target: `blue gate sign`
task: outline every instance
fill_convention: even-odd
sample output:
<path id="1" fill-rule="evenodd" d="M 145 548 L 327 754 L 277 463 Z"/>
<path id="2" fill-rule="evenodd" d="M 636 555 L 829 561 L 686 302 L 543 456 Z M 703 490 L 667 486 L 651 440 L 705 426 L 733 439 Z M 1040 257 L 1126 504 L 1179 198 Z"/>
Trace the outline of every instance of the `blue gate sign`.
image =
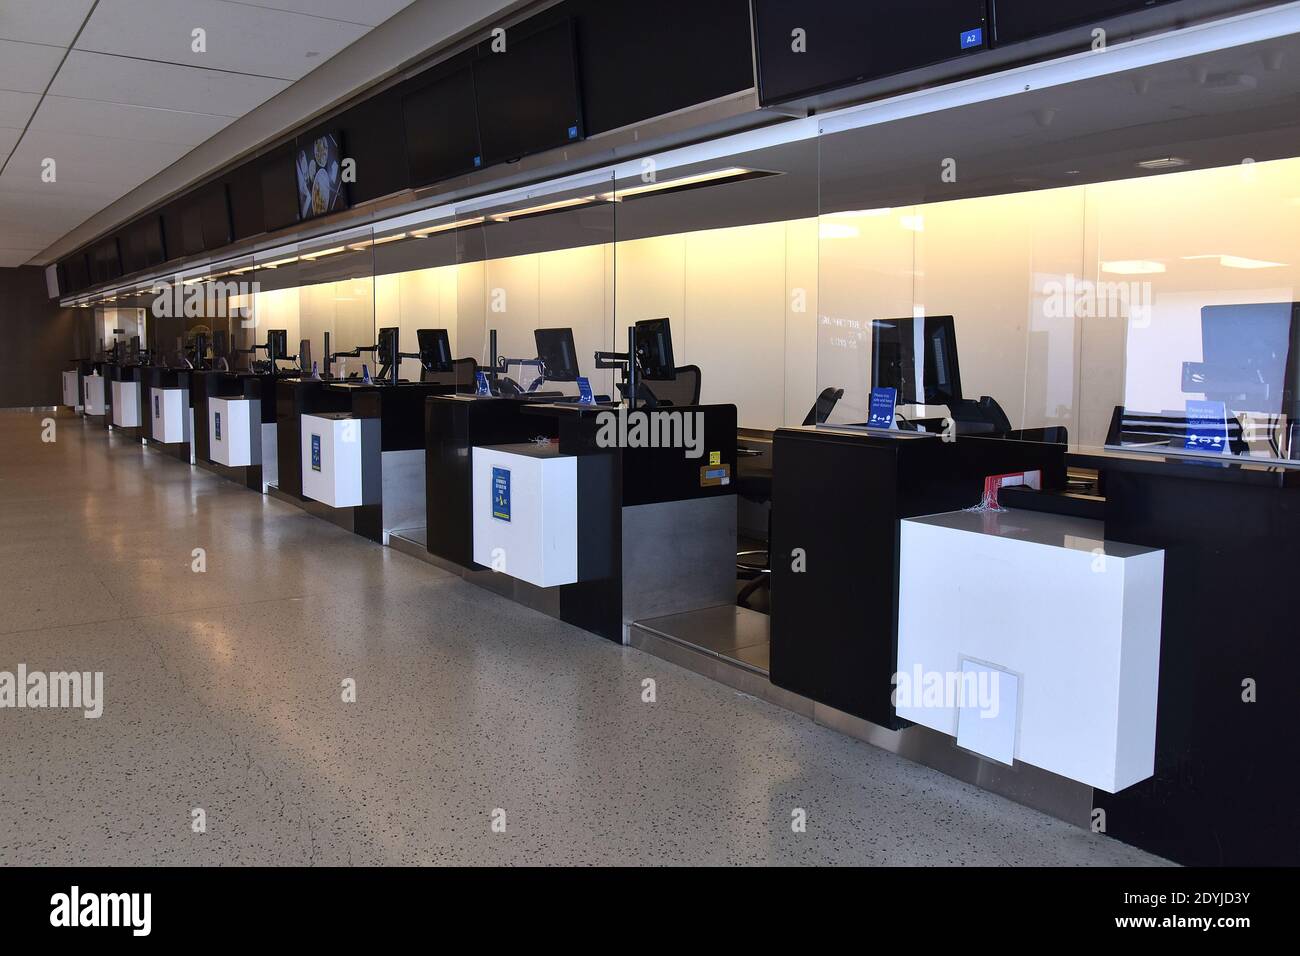
<path id="1" fill-rule="evenodd" d="M 312 433 L 311 436 L 311 469 L 318 472 L 322 471 L 321 462 L 321 435 Z"/>

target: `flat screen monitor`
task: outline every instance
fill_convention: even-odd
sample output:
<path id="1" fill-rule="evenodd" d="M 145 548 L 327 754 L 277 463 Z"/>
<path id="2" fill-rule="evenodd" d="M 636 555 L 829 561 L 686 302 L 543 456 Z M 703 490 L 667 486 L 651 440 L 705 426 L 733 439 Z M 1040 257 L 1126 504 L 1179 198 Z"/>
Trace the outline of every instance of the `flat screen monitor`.
<path id="1" fill-rule="evenodd" d="M 990 46 L 986 0 L 874 0 L 860 3 L 843 0 L 754 0 L 754 15 L 760 98 L 763 105 L 815 94 L 855 83 L 867 82 L 979 53 Z M 1029 0 L 1050 8 L 1068 0 Z"/>
<path id="2" fill-rule="evenodd" d="M 214 330 L 212 333 L 212 354 L 214 359 L 228 358 L 228 336 L 226 330 Z"/>
<path id="3" fill-rule="evenodd" d="M 395 366 L 399 360 L 399 329 L 394 327 L 385 327 L 378 330 L 377 337 L 376 363 L 382 368 L 389 368 Z"/>
<path id="4" fill-rule="evenodd" d="M 287 330 L 269 329 L 267 333 L 267 350 L 268 360 L 272 361 L 283 360 L 287 358 Z"/>
<path id="5" fill-rule="evenodd" d="M 306 373 L 310 373 L 312 369 L 312 355 L 310 339 L 301 339 L 298 354 L 298 367 Z"/>
<path id="6" fill-rule="evenodd" d="M 546 380 L 556 382 L 575 382 L 580 374 L 572 329 L 568 328 L 535 329 L 535 340 L 538 358 L 542 361 L 542 374 Z"/>
<path id="7" fill-rule="evenodd" d="M 928 316 L 923 318 L 879 319 L 872 321 L 872 387 L 890 387 L 896 389 L 898 405 L 948 405 L 963 398 L 953 316 Z"/>
<path id="8" fill-rule="evenodd" d="M 449 373 L 453 371 L 453 364 L 448 329 L 418 329 L 417 333 L 421 366 L 426 372 L 441 373 Z"/>
<path id="9" fill-rule="evenodd" d="M 293 183 L 295 174 L 294 165 L 296 152 L 290 143 L 286 148 L 277 151 L 261 161 L 260 175 L 261 179 L 263 228 L 267 231 L 274 231 L 296 223 L 299 218 L 299 207 Z"/>
<path id="10" fill-rule="evenodd" d="M 468 67 L 447 75 L 403 98 L 402 105 L 407 156 L 412 186 L 423 186 L 473 171 L 483 165 L 480 147 L 473 70 Z"/>
<path id="11" fill-rule="evenodd" d="M 1207 400 L 1224 402 L 1228 410 L 1297 417 L 1297 382 L 1300 363 L 1300 304 L 1284 302 L 1213 306 L 1204 307 L 1201 312 L 1202 362 L 1185 365 L 1183 388 L 1185 392 L 1203 392 Z"/>
<path id="12" fill-rule="evenodd" d="M 1174 0 L 992 0 L 996 39 L 999 44 L 1014 43 L 1084 25 L 1096 24 L 1105 19 L 1168 4 Z"/>
<path id="13" fill-rule="evenodd" d="M 676 374 L 669 318 L 637 321 L 634 327 L 634 338 L 637 362 L 641 377 L 646 380 L 661 381 L 676 380 Z"/>
<path id="14" fill-rule="evenodd" d="M 516 39 L 508 31 L 506 52 L 484 53 L 473 65 L 483 162 L 487 164 L 516 159 L 583 139 L 584 134 L 580 105 L 572 21 L 565 21 L 537 33 Z"/>
<path id="15" fill-rule="evenodd" d="M 343 176 L 343 157 L 340 134 L 326 133 L 299 142 L 295 162 L 295 168 L 299 217 L 304 220 L 348 208 L 349 203 Z"/>

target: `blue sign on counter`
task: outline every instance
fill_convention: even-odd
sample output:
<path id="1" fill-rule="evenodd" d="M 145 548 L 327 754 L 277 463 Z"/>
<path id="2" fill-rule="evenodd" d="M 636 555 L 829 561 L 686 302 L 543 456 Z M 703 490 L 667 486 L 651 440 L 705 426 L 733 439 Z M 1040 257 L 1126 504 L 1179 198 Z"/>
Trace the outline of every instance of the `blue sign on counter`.
<path id="1" fill-rule="evenodd" d="M 871 389 L 868 427 L 891 429 L 895 427 L 895 414 L 897 395 L 896 389 L 891 387 L 878 387 Z"/>
<path id="2" fill-rule="evenodd" d="M 485 372 L 479 370 L 476 374 L 477 389 L 476 394 L 481 397 L 487 397 L 491 394 L 489 382 Z"/>
<path id="3" fill-rule="evenodd" d="M 159 395 L 155 393 L 153 397 L 153 409 L 155 418 L 160 418 L 159 403 Z"/>
<path id="4" fill-rule="evenodd" d="M 1228 432 L 1227 415 L 1225 403 L 1220 401 L 1188 400 L 1186 404 L 1187 427 L 1185 445 L 1186 449 L 1218 453 L 1228 450 Z"/>
<path id="5" fill-rule="evenodd" d="M 493 518 L 507 522 L 511 522 L 511 473 L 509 469 L 493 466 L 492 471 L 492 514 Z"/>
<path id="6" fill-rule="evenodd" d="M 589 380 L 587 377 L 578 377 L 577 382 L 579 393 L 579 404 L 588 405 L 595 405 L 594 393 Z"/>
<path id="7" fill-rule="evenodd" d="M 214 412 L 214 421 L 215 437 L 219 442 L 221 439 L 221 412 Z"/>
<path id="8" fill-rule="evenodd" d="M 311 436 L 311 469 L 318 472 L 322 471 L 321 458 L 321 435 L 312 433 Z"/>
<path id="9" fill-rule="evenodd" d="M 983 44 L 983 28 L 974 28 L 976 29 L 966 31 L 961 34 L 961 49 L 964 50 L 982 46 Z"/>

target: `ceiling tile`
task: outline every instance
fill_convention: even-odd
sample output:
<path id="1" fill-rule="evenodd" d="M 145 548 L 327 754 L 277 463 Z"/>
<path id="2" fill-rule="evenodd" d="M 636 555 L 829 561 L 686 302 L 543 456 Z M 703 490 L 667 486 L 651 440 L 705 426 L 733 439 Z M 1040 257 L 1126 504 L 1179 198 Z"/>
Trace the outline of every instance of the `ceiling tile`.
<path id="1" fill-rule="evenodd" d="M 0 90 L 0 126 L 21 128 L 25 126 L 40 99 L 39 94 L 33 93 Z"/>
<path id="2" fill-rule="evenodd" d="M 227 116 L 100 102 L 64 97 L 46 96 L 31 123 L 31 129 L 55 132 L 73 130 L 95 136 L 194 146 L 205 141 L 233 121 Z"/>
<path id="3" fill-rule="evenodd" d="M 297 80 L 369 31 L 367 26 L 222 0 L 101 0 L 76 43 L 76 49 L 291 80 Z M 194 52 L 192 31 L 200 27 L 206 32 L 204 52 Z"/>
<path id="4" fill-rule="evenodd" d="M 411 4 L 414 0 L 367 0 L 363 3 L 352 0 L 229 0 L 229 2 L 260 7 L 273 8 L 363 24 L 373 27 L 385 21 L 398 12 Z"/>
<path id="5" fill-rule="evenodd" d="M 95 0 L 4 0 L 0 5 L 0 38 L 66 47 L 71 43 Z"/>
<path id="6" fill-rule="evenodd" d="M 57 182 L 114 184 L 130 188 L 169 165 L 190 150 L 189 146 L 90 136 L 84 134 L 29 130 L 11 158 L 5 177 L 11 172 L 20 177 L 25 173 L 32 181 L 39 183 L 44 158 L 53 158 L 56 163 Z"/>
<path id="7" fill-rule="evenodd" d="M 34 93 L 44 92 L 65 53 L 64 48 L 0 39 L 0 90 Z"/>
<path id="8" fill-rule="evenodd" d="M 5 157 L 7 157 L 17 143 L 22 134 L 21 128 L 13 128 L 0 126 L 0 165 L 2 165 Z"/>
<path id="9" fill-rule="evenodd" d="M 291 84 L 286 80 L 243 75 L 72 50 L 49 92 L 56 95 L 92 100 L 237 117 L 246 113 Z"/>

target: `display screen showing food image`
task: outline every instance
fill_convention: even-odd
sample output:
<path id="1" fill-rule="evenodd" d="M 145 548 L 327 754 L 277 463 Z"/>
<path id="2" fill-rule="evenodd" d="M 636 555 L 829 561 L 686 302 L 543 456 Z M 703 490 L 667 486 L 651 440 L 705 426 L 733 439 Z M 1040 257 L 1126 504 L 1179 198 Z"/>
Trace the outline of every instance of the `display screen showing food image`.
<path id="1" fill-rule="evenodd" d="M 296 161 L 296 169 L 299 210 L 302 220 L 348 207 L 348 203 L 342 176 L 342 160 L 339 138 L 336 134 L 326 134 L 306 143 L 299 148 Z"/>

